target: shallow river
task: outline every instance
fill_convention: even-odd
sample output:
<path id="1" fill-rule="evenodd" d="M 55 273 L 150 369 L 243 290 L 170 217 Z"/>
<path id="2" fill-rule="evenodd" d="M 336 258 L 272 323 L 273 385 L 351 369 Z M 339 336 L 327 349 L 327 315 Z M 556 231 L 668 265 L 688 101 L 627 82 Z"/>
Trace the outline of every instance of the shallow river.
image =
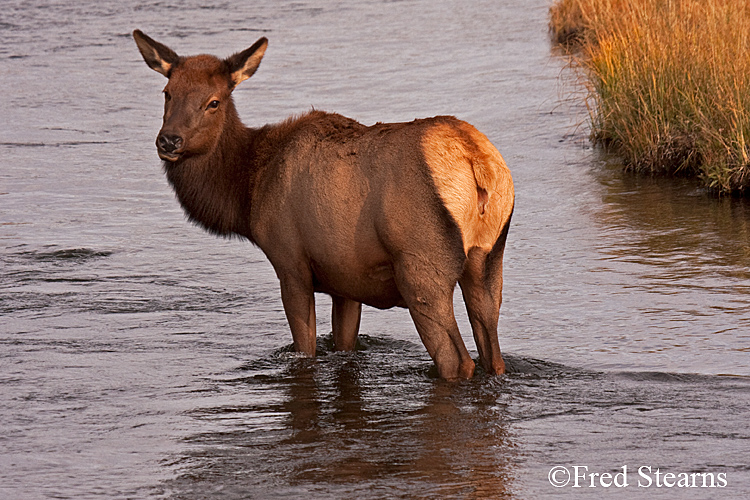
<path id="1" fill-rule="evenodd" d="M 202 1 L 84 1 L 5 1 L 0 20 L 0 499 L 468 498 L 600 498 L 605 492 L 623 498 L 749 498 L 750 488 L 750 203 L 710 197 L 689 182 L 632 176 L 587 145 L 584 112 L 561 56 L 551 49 L 546 32 L 547 0 L 425 1 L 224 2 L 214 9 Z M 352 355 L 331 352 L 328 298 L 318 297 L 320 356 L 314 361 L 294 356 L 274 274 L 263 255 L 246 242 L 216 239 L 187 223 L 162 173 L 153 142 L 161 123 L 163 78 L 145 66 L 129 34 L 136 27 L 185 54 L 204 52 L 228 55 L 267 35 L 271 43 L 258 73 L 235 92 L 238 109 L 246 124 L 257 126 L 312 108 L 337 111 L 369 124 L 451 113 L 478 126 L 503 153 L 513 172 L 518 200 L 508 244 L 500 337 L 511 373 L 452 384 L 438 381 L 406 311 L 364 309 L 361 349 Z M 474 347 L 464 314 L 458 319 L 468 346 Z"/>

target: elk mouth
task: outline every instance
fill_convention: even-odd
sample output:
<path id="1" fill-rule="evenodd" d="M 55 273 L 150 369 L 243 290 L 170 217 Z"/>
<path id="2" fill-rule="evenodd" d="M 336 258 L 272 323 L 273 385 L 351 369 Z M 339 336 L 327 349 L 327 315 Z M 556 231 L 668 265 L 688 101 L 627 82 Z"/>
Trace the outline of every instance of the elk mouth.
<path id="1" fill-rule="evenodd" d="M 182 154 L 180 153 L 161 151 L 163 150 L 158 150 L 158 156 L 163 160 L 169 162 L 175 162 L 181 158 Z"/>
<path id="2" fill-rule="evenodd" d="M 180 158 L 184 152 L 185 142 L 181 136 L 176 134 L 161 131 L 157 137 L 156 142 L 157 151 L 160 158 L 165 161 L 174 162 Z"/>

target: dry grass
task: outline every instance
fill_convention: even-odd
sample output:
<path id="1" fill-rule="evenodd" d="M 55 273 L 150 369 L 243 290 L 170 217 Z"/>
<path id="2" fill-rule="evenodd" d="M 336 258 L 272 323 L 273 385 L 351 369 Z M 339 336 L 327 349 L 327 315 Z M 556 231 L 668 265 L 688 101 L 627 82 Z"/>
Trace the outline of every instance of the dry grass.
<path id="1" fill-rule="evenodd" d="M 606 145 L 622 156 L 631 168 L 653 172 L 692 173 L 700 176 L 708 186 L 722 192 L 750 191 L 750 2 L 732 0 L 558 0 L 550 10 L 550 29 L 554 39 L 562 43 L 576 43 L 580 65 L 586 73 L 590 92 L 592 134 L 595 141 Z"/>

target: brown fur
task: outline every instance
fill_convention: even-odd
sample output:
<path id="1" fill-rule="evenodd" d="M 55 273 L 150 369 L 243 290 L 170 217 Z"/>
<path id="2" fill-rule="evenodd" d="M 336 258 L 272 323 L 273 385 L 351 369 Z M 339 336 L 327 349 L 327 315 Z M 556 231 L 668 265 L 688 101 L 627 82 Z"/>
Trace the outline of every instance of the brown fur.
<path id="1" fill-rule="evenodd" d="M 489 252 L 497 240 L 503 227 L 503 221 L 509 217 L 513 207 L 513 187 L 510 173 L 502 157 L 483 134 L 467 123 L 449 117 L 426 132 L 422 140 L 422 149 L 443 202 L 461 229 L 465 253 L 475 246 Z"/>
<path id="2" fill-rule="evenodd" d="M 251 48 L 222 61 L 212 56 L 181 57 L 138 31 L 133 34 L 148 66 L 169 77 L 163 127 L 156 142 L 168 179 L 190 219 L 217 235 L 245 237 L 260 247 L 270 260 L 280 281 L 282 300 L 297 351 L 315 355 L 315 322 L 314 291 L 333 296 L 333 335 L 337 349 L 351 350 L 355 345 L 362 303 L 381 308 L 408 307 L 422 340 L 444 379 L 471 377 L 474 367 L 455 323 L 452 298 L 456 282 L 461 285 L 481 360 L 488 373 L 503 373 L 504 367 L 497 337 L 497 322 L 502 293 L 502 256 L 513 206 L 513 186 L 510 173 L 498 152 L 476 128 L 453 117 L 439 117 L 408 122 L 366 126 L 340 115 L 316 111 L 257 129 L 243 127 L 231 97 L 232 89 L 256 70 L 268 42 L 262 38 Z"/>

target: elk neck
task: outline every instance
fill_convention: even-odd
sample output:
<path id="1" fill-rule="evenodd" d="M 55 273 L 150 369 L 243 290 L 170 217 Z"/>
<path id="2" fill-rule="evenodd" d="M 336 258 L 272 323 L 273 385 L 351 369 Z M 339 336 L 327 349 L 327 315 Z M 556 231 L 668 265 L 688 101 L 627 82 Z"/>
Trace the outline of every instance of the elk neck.
<path id="1" fill-rule="evenodd" d="M 214 148 L 208 152 L 183 158 L 173 162 L 164 161 L 164 168 L 169 182 L 172 186 L 180 203 L 190 220 L 213 234 L 228 237 L 242 237 L 250 239 L 250 212 L 252 187 L 257 169 L 253 145 L 258 132 L 254 129 L 248 128 L 242 124 L 232 100 L 228 99 L 226 103 L 228 107 L 223 128 Z"/>

